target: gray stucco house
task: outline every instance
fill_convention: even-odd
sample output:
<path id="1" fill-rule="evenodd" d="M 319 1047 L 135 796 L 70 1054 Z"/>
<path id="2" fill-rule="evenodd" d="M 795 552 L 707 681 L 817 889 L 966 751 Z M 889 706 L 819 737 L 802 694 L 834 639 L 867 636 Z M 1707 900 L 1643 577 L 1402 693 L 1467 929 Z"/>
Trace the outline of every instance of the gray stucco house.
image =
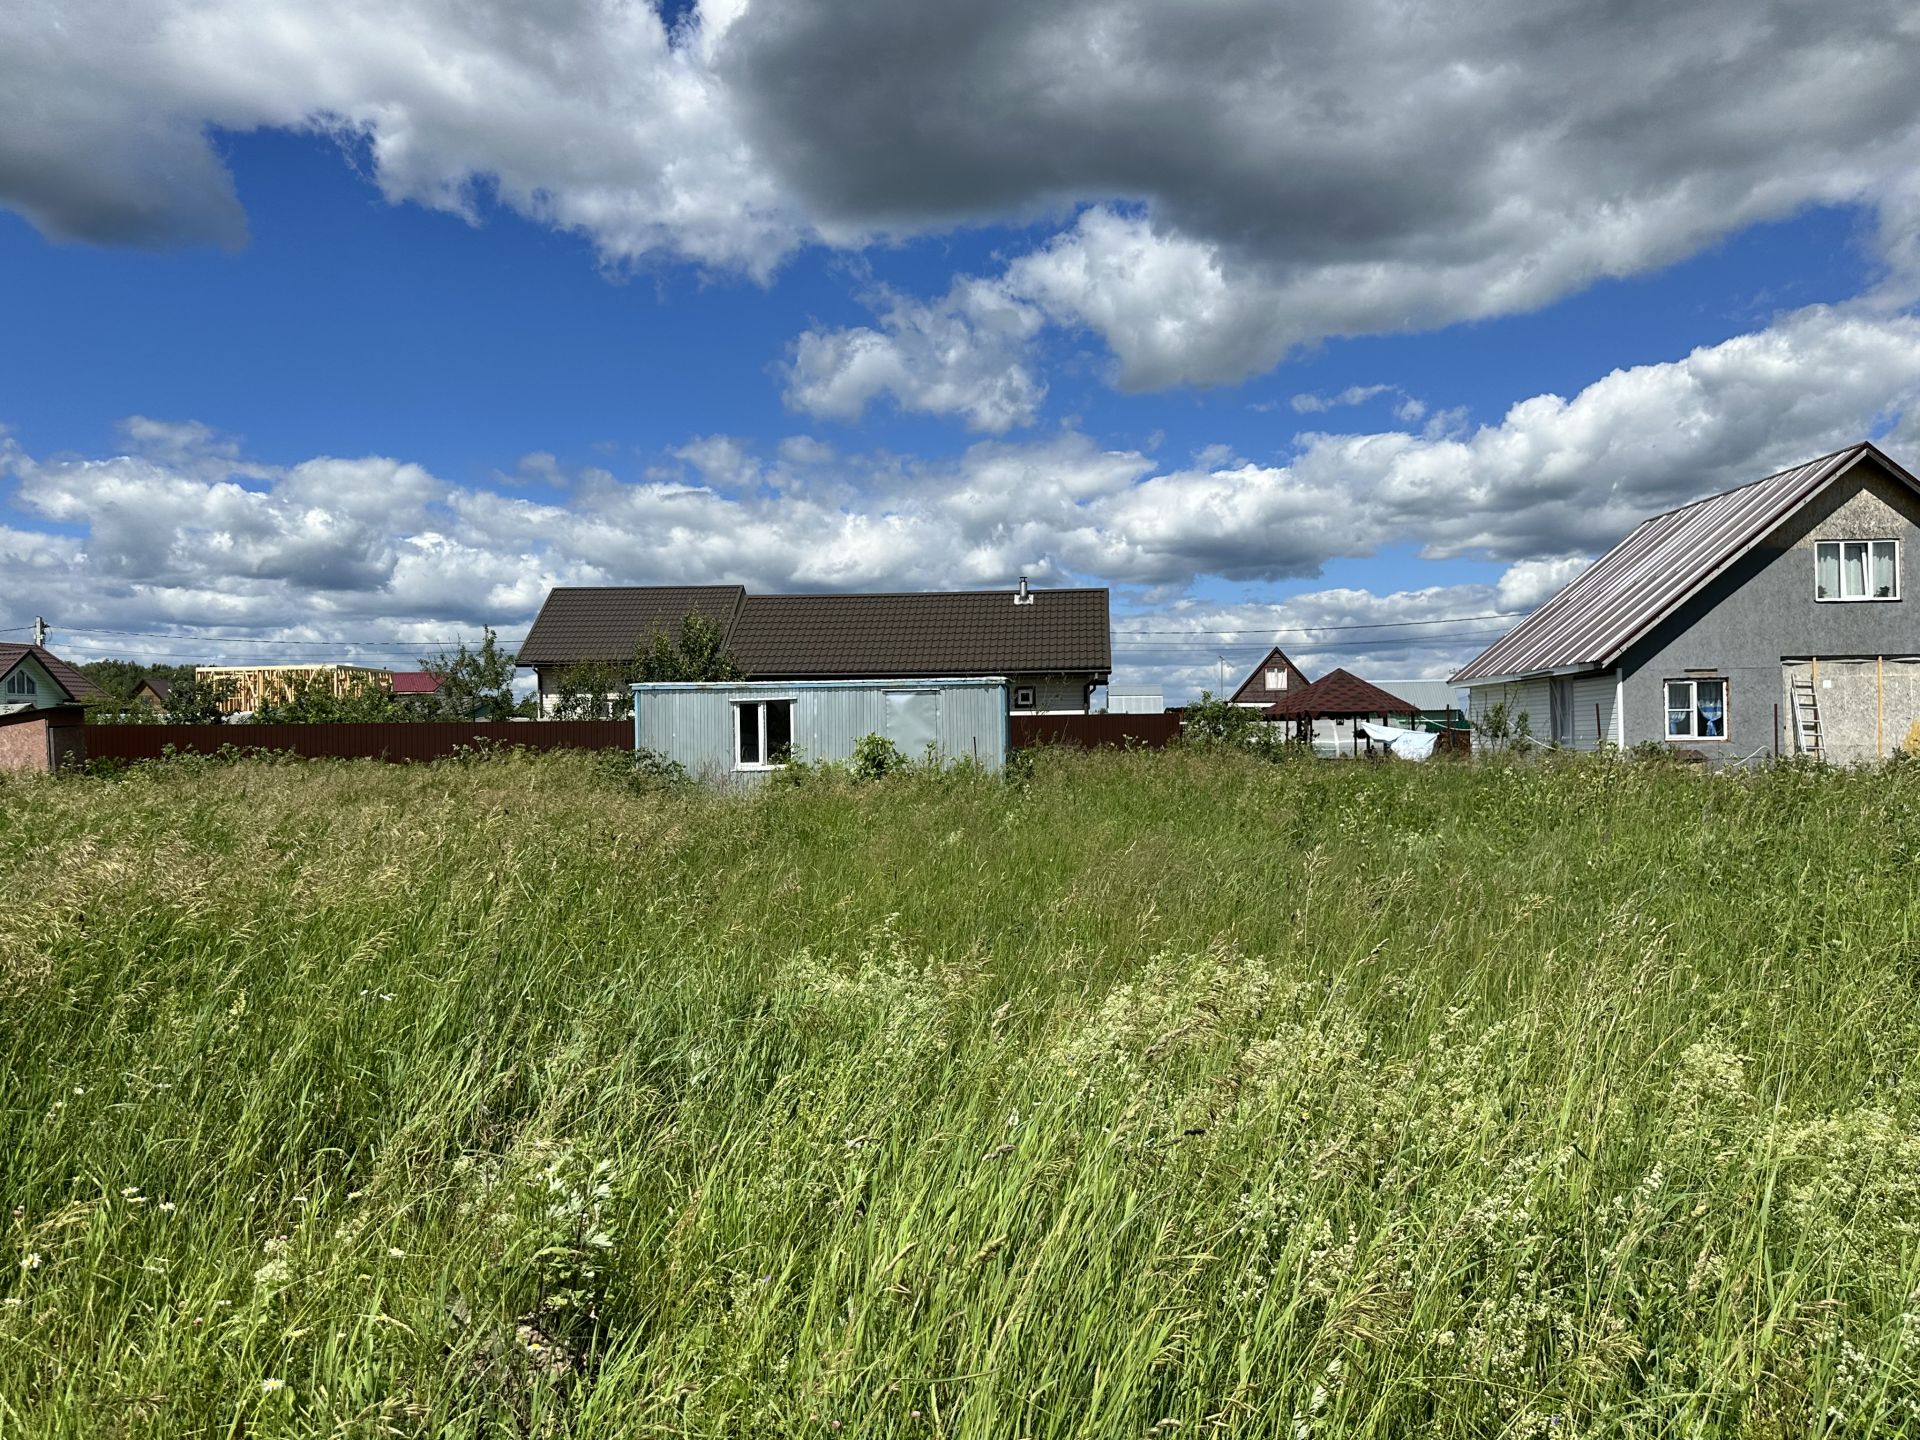
<path id="1" fill-rule="evenodd" d="M 1535 740 L 1578 749 L 1649 742 L 1699 751 L 1716 765 L 1759 756 L 1809 754 L 1843 764 L 1873 760 L 1901 749 L 1920 717 L 1920 597 L 1913 597 L 1920 532 L 1920 481 L 1870 443 L 1861 444 L 1651 518 L 1450 680 L 1469 690 L 1469 713 L 1479 723 L 1501 702 L 1510 715 L 1526 714 Z"/>

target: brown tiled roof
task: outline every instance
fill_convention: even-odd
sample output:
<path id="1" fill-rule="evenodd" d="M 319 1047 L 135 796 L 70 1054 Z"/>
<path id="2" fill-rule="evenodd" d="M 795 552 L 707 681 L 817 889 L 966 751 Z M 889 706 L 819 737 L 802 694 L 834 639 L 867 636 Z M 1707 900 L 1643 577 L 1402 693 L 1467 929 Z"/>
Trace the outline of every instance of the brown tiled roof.
<path id="1" fill-rule="evenodd" d="M 1390 693 L 1340 667 L 1301 690 L 1293 692 L 1267 710 L 1270 718 L 1323 717 L 1327 718 L 1418 713 L 1419 707 Z"/>
<path id="2" fill-rule="evenodd" d="M 872 594 L 748 596 L 730 645 L 743 671 L 754 678 L 875 678 L 1107 672 L 1112 668 L 1107 589 L 1032 590 L 1032 603 L 1016 605 L 1013 590 Z"/>
<path id="3" fill-rule="evenodd" d="M 656 629 L 676 635 L 686 614 L 696 611 L 730 632 L 745 594 L 741 586 L 559 587 L 552 589 L 517 653 L 518 664 L 530 666 L 560 666 L 586 661 L 623 661 L 632 659 L 640 642 Z"/>
<path id="4" fill-rule="evenodd" d="M 135 696 L 143 687 L 163 702 L 171 697 L 172 684 L 169 680 L 152 676 L 145 676 L 135 685 Z"/>
<path id="5" fill-rule="evenodd" d="M 1272 703 L 1307 686 L 1309 682 L 1305 674 L 1276 646 L 1259 663 L 1229 698 L 1232 703 Z M 1285 689 L 1274 690 L 1267 687 L 1265 672 L 1278 666 L 1288 672 L 1288 683 Z"/>
<path id="6" fill-rule="evenodd" d="M 390 686 L 392 695 L 430 695 L 436 693 L 440 686 L 440 678 L 431 671 L 396 671 L 391 674 Z"/>
<path id="7" fill-rule="evenodd" d="M 43 647 L 29 644 L 0 643 L 0 676 L 10 672 L 22 657 L 31 654 L 69 694 L 73 700 L 86 703 L 109 699 L 108 694 L 76 668 Z"/>
<path id="8" fill-rule="evenodd" d="M 728 647 L 747 676 L 768 679 L 920 677 L 1109 672 L 1112 664 L 1107 590 L 1103 589 L 1032 590 L 1032 604 L 1015 604 L 1012 589 L 989 591 L 747 596 L 741 587 L 607 587 L 553 589 L 518 654 L 520 664 L 541 666 L 631 658 L 639 641 L 654 628 L 674 632 L 687 612 L 698 608 L 726 630 Z"/>

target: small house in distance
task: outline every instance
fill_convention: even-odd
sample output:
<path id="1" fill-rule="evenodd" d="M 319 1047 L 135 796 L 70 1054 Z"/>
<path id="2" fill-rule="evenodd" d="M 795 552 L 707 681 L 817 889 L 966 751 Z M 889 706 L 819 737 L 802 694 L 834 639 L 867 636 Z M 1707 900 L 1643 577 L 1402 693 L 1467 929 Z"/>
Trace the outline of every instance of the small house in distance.
<path id="1" fill-rule="evenodd" d="M 41 645 L 18 643 L 0 643 L 0 713 L 96 703 L 109 699 L 108 695 L 82 672 Z"/>
<path id="2" fill-rule="evenodd" d="M 662 682 L 633 684 L 635 747 L 664 755 L 699 777 L 753 783 L 791 762 L 834 763 L 851 760 L 860 741 L 871 734 L 886 738 L 908 759 L 931 757 L 943 763 L 966 760 L 996 771 L 1004 766 L 1008 745 L 1007 682 L 994 677 L 944 677 L 913 680 Z"/>
<path id="3" fill-rule="evenodd" d="M 160 712 L 165 712 L 172 697 L 172 683 L 164 678 L 153 676 L 143 676 L 133 689 L 131 699 Z"/>
<path id="4" fill-rule="evenodd" d="M 1870 760 L 1897 750 L 1920 718 L 1920 620 L 1911 606 L 1907 573 L 1920 534 L 1920 481 L 1870 443 L 1862 443 L 1648 519 L 1545 604 L 1456 674 L 1453 683 L 1467 686 L 1476 725 L 1495 713 L 1526 717 L 1534 740 L 1573 748 L 1650 743 L 1697 751 L 1715 765 L 1766 755 L 1802 754 L 1842 762 Z"/>
<path id="5" fill-rule="evenodd" d="M 584 662 L 628 662 L 651 633 L 676 633 L 687 613 L 697 613 L 715 625 L 746 679 L 793 682 L 994 679 L 1006 682 L 1008 706 L 1015 713 L 1087 713 L 1093 691 L 1108 680 L 1112 662 L 1107 589 L 1032 589 L 1023 578 L 1013 590 L 750 595 L 740 586 L 560 587 L 551 590 L 518 652 L 518 662 L 536 673 L 542 713 L 550 713 L 558 697 L 560 674 Z"/>
<path id="6" fill-rule="evenodd" d="M 439 677 L 430 671 L 393 671 L 389 683 L 390 693 L 398 699 L 426 700 L 437 696 L 441 683 Z"/>
<path id="7" fill-rule="evenodd" d="M 1467 724 L 1465 694 L 1445 680 L 1382 678 L 1376 682 L 1382 689 L 1413 704 L 1416 708 L 1413 723 L 1418 726 L 1438 728 L 1461 728 Z"/>
<path id="8" fill-rule="evenodd" d="M 0 643 L 0 770 L 45 772 L 85 759 L 84 705 L 107 699 L 106 693 L 78 669 L 38 644 Z"/>
<path id="9" fill-rule="evenodd" d="M 1106 709 L 1108 714 L 1150 714 L 1157 715 L 1165 713 L 1164 690 L 1157 686 L 1117 686 L 1109 685 L 1107 689 L 1107 700 Z"/>
<path id="10" fill-rule="evenodd" d="M 1289 694 L 1306 686 L 1309 682 L 1305 674 L 1276 646 L 1250 672 L 1229 698 L 1231 704 L 1266 710 Z"/>

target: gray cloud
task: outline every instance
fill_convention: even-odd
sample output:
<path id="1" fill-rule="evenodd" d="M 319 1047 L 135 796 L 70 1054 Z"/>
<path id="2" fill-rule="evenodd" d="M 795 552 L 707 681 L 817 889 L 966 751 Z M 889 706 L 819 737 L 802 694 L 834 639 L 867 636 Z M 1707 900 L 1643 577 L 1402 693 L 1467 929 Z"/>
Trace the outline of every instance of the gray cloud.
<path id="1" fill-rule="evenodd" d="M 1595 6 L 1575 0 L 1416 7 L 1376 0 L 1333 6 L 1251 0 L 1174 7 L 1155 0 L 1072 0 L 1041 6 L 998 0 L 958 7 L 922 0 L 797 0 L 749 10 L 719 52 L 754 145 L 812 211 L 850 226 L 935 227 L 1090 203 L 1077 223 L 1009 268 L 1007 283 L 1058 321 L 1096 331 L 1116 352 L 1119 383 L 1134 388 L 1240 379 L 1321 336 L 1392 331 L 1540 306 L 1595 279 L 1670 262 L 1729 232 L 1812 204 L 1866 202 L 1907 214 L 1920 103 L 1909 77 L 1920 54 L 1920 19 L 1901 0 Z M 1896 260 L 1905 227 L 1893 225 L 1883 240 Z"/>
<path id="2" fill-rule="evenodd" d="M 749 9 L 721 47 L 721 71 L 742 100 L 748 135 L 789 184 L 823 213 L 860 225 L 936 225 L 1013 213 L 1039 205 L 1120 199 L 1151 202 L 1164 224 L 1237 255 L 1322 267 L 1415 258 L 1444 268 L 1533 241 L 1574 250 L 1591 266 L 1648 243 L 1683 248 L 1724 225 L 1716 211 L 1775 212 L 1810 196 L 1854 193 L 1872 174 L 1907 170 L 1897 151 L 1920 113 L 1908 79 L 1920 40 L 1911 9 L 1895 0 L 1862 0 L 1814 8 L 1787 2 L 1596 6 L 1573 0 L 1409 7 L 1380 0 L 1332 6 L 1240 0 L 1191 7 L 1148 0 L 1066 0 L 1043 6 L 997 0 L 956 7 L 933 0 L 795 0 Z"/>
<path id="3" fill-rule="evenodd" d="M 664 255 L 766 277 L 797 245 L 861 246 L 888 234 L 1059 215 L 1065 228 L 978 285 L 1054 324 L 1100 336 L 1125 388 L 1236 380 L 1323 336 L 1398 331 L 1539 306 L 1593 281 L 1670 262 L 1743 227 L 1823 202 L 1874 207 L 1883 257 L 1905 284 L 1917 273 L 1920 16 L 1905 0 L 1709 0 L 1687 5 L 1516 0 L 1410 8 L 1393 0 L 1321 6 L 1301 0 L 1064 0 L 1043 6 L 1006 0 L 707 0 L 671 31 L 649 5 L 610 0 L 59 0 L 0 7 L 0 199 L 52 234 L 112 243 L 240 242 L 245 222 L 209 129 L 300 128 L 337 135 L 361 152 L 384 195 L 475 218 L 483 192 L 539 222 L 587 235 L 613 263 Z M 895 304 L 878 325 L 802 338 L 789 391 L 799 409 L 852 416 L 877 397 L 993 431 L 1026 422 L 1041 388 L 1004 329 L 952 297 Z"/>
<path id="4" fill-rule="evenodd" d="M 671 33 L 651 6 L 611 0 L 563 0 L 535 6 L 494 0 L 27 0 L 0 8 L 0 199 L 55 236 L 125 244 L 240 243 L 245 227 L 226 167 L 206 137 L 209 129 L 294 128 L 334 135 L 361 153 L 385 196 L 475 218 L 481 189 L 537 222 L 586 234 L 612 262 L 663 254 L 763 276 L 810 231 L 739 136 L 730 98 L 711 70 L 712 48 L 738 7 L 716 0 Z"/>

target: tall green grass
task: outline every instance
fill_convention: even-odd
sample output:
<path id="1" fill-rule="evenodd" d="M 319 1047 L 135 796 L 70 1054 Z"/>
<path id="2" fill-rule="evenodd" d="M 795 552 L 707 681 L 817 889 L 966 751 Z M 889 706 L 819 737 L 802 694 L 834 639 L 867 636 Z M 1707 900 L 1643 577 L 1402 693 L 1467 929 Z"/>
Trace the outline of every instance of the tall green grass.
<path id="1" fill-rule="evenodd" d="M 815 782 L 741 797 L 685 788 L 628 792 L 580 756 L 402 768 L 365 764 L 156 765 L 123 779 L 0 782 L 0 1436 L 1169 1436 L 1877 1435 L 1920 1431 L 1920 773 L 1773 772 L 1711 779 L 1605 761 L 1508 767 L 1237 763 L 1229 756 L 1044 757 L 1024 784 L 968 775 Z"/>

